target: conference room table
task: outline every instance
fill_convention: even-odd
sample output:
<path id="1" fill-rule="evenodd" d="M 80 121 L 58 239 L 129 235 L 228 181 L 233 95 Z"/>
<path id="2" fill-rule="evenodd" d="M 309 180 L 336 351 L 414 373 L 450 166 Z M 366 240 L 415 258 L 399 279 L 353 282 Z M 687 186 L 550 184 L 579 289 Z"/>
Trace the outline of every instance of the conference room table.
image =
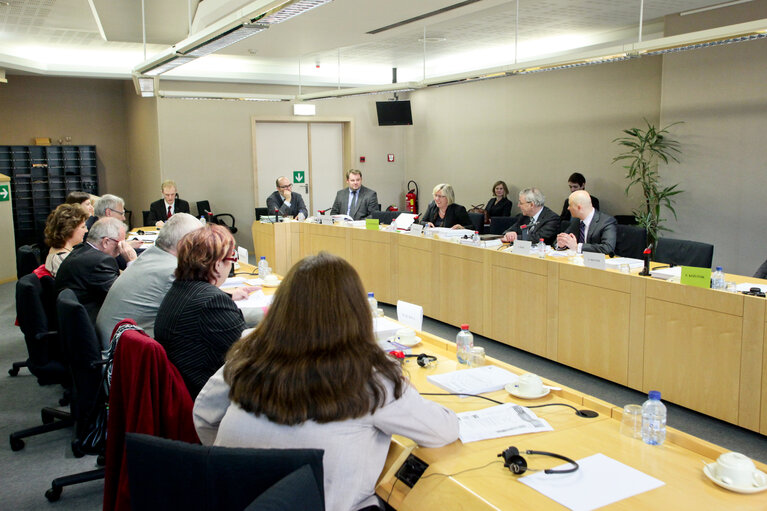
<path id="1" fill-rule="evenodd" d="M 462 444 L 460 440 L 440 448 L 422 448 L 407 438 L 395 436 L 392 441 L 385 466 L 376 488 L 377 495 L 399 511 L 432 509 L 501 510 L 532 510 L 565 509 L 562 505 L 520 482 L 520 476 L 513 475 L 497 455 L 512 445 L 522 451 L 530 449 L 553 452 L 578 460 L 600 453 L 665 483 L 659 487 L 608 505 L 603 509 L 730 509 L 747 510 L 766 509 L 767 493 L 739 494 L 717 486 L 703 474 L 704 463 L 713 463 L 725 449 L 668 427 L 665 444 L 653 446 L 621 433 L 622 408 L 544 379 L 545 384 L 561 388 L 540 399 L 518 399 L 504 390 L 483 394 L 496 400 L 525 406 L 555 403 L 562 403 L 598 412 L 597 418 L 581 418 L 571 408 L 556 406 L 533 409 L 534 413 L 552 426 L 553 431 L 511 436 Z M 413 357 L 405 360 L 403 372 L 420 392 L 446 392 L 427 380 L 426 376 L 458 370 L 453 343 L 421 331 L 422 343 L 412 348 L 413 353 L 426 353 L 437 357 L 437 362 L 426 368 L 419 367 Z M 476 410 L 497 405 L 474 397 L 440 396 L 424 396 L 457 412 Z M 394 476 L 411 453 L 429 465 L 412 489 Z M 543 469 L 563 465 L 563 461 L 549 457 L 524 454 L 530 469 Z M 525 373 L 523 369 L 490 358 L 486 361 L 517 374 Z M 760 470 L 767 470 L 765 464 L 755 463 Z"/>
<path id="2" fill-rule="evenodd" d="M 275 272 L 283 274 L 300 258 L 323 250 L 345 258 L 357 269 L 367 290 L 374 292 L 378 301 L 393 304 L 399 300 L 423 306 L 424 315 L 457 327 L 467 322 L 472 332 L 640 391 L 660 390 L 665 400 L 760 433 L 767 434 L 767 299 L 696 287 L 610 270 L 599 270 L 572 263 L 569 258 L 528 256 L 397 232 L 301 222 L 271 223 L 253 222 L 252 232 L 256 257 L 266 256 Z M 767 281 L 727 274 L 727 281 L 767 283 Z"/>

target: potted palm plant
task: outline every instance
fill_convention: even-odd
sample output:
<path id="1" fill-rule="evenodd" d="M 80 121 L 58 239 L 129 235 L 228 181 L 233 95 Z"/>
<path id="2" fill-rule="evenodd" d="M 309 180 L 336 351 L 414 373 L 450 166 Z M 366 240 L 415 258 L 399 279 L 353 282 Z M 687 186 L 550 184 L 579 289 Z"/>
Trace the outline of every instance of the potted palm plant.
<path id="1" fill-rule="evenodd" d="M 636 184 L 641 187 L 643 195 L 643 204 L 632 211 L 638 225 L 647 230 L 647 241 L 653 252 L 662 231 L 672 231 L 663 225 L 665 221 L 663 214 L 664 209 L 670 211 L 676 220 L 676 212 L 674 208 L 675 196 L 683 192 L 678 188 L 678 184 L 664 185 L 661 181 L 658 167 L 660 163 L 679 162 L 677 157 L 680 153 L 679 142 L 670 138 L 668 130 L 678 122 L 659 129 L 645 119 L 646 128 L 632 128 L 623 130 L 624 136 L 612 140 L 625 150 L 613 159 L 613 163 L 620 161 L 627 172 L 626 176 L 629 182 L 625 190 L 626 195 Z"/>

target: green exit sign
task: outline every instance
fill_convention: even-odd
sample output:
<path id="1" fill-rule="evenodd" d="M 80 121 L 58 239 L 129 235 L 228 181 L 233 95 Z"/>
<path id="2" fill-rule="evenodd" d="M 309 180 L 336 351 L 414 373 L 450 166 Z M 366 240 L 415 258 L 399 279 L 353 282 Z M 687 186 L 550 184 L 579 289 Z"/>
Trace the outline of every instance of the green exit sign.
<path id="1" fill-rule="evenodd" d="M 293 181 L 294 183 L 303 184 L 305 183 L 305 171 L 294 171 L 293 174 Z"/>
<path id="2" fill-rule="evenodd" d="M 0 202 L 3 201 L 9 201 L 10 199 L 10 188 L 8 183 L 3 183 L 5 184 L 0 184 Z"/>

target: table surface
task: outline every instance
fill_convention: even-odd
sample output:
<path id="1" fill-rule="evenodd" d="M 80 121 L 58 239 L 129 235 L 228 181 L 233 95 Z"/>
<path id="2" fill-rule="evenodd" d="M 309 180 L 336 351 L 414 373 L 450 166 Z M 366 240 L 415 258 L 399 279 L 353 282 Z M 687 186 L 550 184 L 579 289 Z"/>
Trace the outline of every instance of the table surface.
<path id="1" fill-rule="evenodd" d="M 421 448 L 406 438 L 395 436 L 377 490 L 378 495 L 398 510 L 427 509 L 565 509 L 561 505 L 523 484 L 505 468 L 497 455 L 508 447 L 556 452 L 577 460 L 600 453 L 665 482 L 664 486 L 609 505 L 608 509 L 766 509 L 767 492 L 749 495 L 731 492 L 712 483 L 703 473 L 703 464 L 713 462 L 725 449 L 668 427 L 666 442 L 660 446 L 651 446 L 620 433 L 621 408 L 545 379 L 543 383 L 562 388 L 540 399 L 526 400 L 515 398 L 503 390 L 484 395 L 500 401 L 526 405 L 535 405 L 560 402 L 599 412 L 599 417 L 591 419 L 579 417 L 568 407 L 551 407 L 532 409 L 536 414 L 550 423 L 555 431 L 492 439 L 464 444 L 459 440 L 442 448 Z M 414 353 L 424 352 L 438 357 L 437 365 L 421 369 L 412 358 L 404 364 L 404 372 L 420 392 L 445 392 L 427 381 L 427 375 L 452 371 L 458 368 L 453 343 L 422 332 L 423 343 L 412 349 Z M 395 479 L 394 474 L 411 452 L 430 466 L 412 489 Z M 425 396 L 457 412 L 496 406 L 484 400 L 452 396 Z M 543 469 L 562 464 L 560 460 L 542 456 L 527 456 L 529 466 Z M 488 362 L 519 374 L 525 373 L 522 369 L 488 358 Z M 761 470 L 767 470 L 764 464 L 756 463 Z"/>

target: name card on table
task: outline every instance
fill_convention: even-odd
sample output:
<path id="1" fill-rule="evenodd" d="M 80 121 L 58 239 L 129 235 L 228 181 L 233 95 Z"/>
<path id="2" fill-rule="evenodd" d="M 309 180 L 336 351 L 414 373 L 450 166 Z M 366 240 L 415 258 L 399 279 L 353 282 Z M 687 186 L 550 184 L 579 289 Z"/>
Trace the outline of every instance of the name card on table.
<path id="1" fill-rule="evenodd" d="M 410 232 L 413 234 L 420 235 L 423 231 L 423 225 L 413 223 L 410 227 Z"/>
<path id="2" fill-rule="evenodd" d="M 516 239 L 513 244 L 511 250 L 512 253 L 522 255 L 529 255 L 531 250 L 532 242 L 528 240 L 524 240 Z"/>
<path id="3" fill-rule="evenodd" d="M 246 264 L 248 264 L 248 252 L 247 248 L 239 246 L 237 247 L 239 263 L 240 262 Z"/>
<path id="4" fill-rule="evenodd" d="M 365 219 L 365 228 L 369 230 L 379 230 L 379 219 L 375 219 L 367 218 L 369 219 Z"/>
<path id="5" fill-rule="evenodd" d="M 601 253 L 591 252 L 582 252 L 583 258 L 584 266 L 591 268 L 604 270 L 606 266 L 605 259 L 605 254 Z"/>
<path id="6" fill-rule="evenodd" d="M 704 288 L 710 288 L 711 280 L 711 272 L 710 268 L 703 268 L 683 266 L 682 265 L 681 270 L 680 284 Z"/>
<path id="7" fill-rule="evenodd" d="M 333 220 L 331 217 L 327 216 L 322 216 L 320 219 L 321 226 L 322 225 L 333 225 Z"/>
<path id="8" fill-rule="evenodd" d="M 412 328 L 417 331 L 422 331 L 423 314 L 423 307 L 418 305 L 399 300 L 397 302 L 397 317 L 398 321 Z"/>

